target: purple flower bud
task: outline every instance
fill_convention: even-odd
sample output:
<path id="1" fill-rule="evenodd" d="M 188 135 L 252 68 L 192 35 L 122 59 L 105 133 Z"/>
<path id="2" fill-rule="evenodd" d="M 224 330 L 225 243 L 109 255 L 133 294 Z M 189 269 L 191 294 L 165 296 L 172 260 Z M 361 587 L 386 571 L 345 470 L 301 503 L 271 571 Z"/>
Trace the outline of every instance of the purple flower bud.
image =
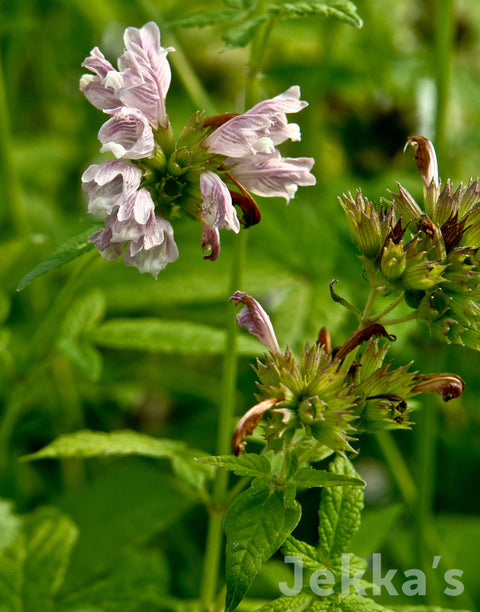
<path id="1" fill-rule="evenodd" d="M 281 352 L 269 316 L 255 299 L 249 295 L 240 291 L 236 291 L 229 299 L 237 304 L 242 303 L 243 307 L 237 315 L 237 324 L 243 327 L 264 344 L 272 354 L 280 354 Z"/>
<path id="2" fill-rule="evenodd" d="M 152 129 L 149 124 L 147 119 L 140 110 L 133 108 L 126 108 L 120 107 L 115 109 L 106 111 L 113 116 L 99 130 L 98 137 L 102 144 L 101 152 L 111 151 L 118 158 L 139 159 L 152 156 L 154 149 L 154 138 Z"/>
<path id="3" fill-rule="evenodd" d="M 210 171 L 206 171 L 201 174 L 200 179 L 200 189 L 202 197 L 202 213 L 203 221 L 208 225 L 215 228 L 220 229 L 224 227 L 237 233 L 240 231 L 240 224 L 234 207 L 232 203 L 232 197 L 227 187 L 223 182 L 218 175 Z"/>

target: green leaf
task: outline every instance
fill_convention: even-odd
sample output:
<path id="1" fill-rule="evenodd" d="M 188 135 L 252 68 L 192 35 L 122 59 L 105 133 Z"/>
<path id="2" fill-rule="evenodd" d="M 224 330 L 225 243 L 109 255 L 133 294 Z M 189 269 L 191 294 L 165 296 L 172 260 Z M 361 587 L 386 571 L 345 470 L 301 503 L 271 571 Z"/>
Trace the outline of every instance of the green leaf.
<path id="1" fill-rule="evenodd" d="M 232 49 L 245 46 L 252 41 L 261 25 L 267 22 L 267 16 L 262 16 L 245 20 L 240 23 L 226 32 L 223 38 L 225 45 L 225 49 Z"/>
<path id="2" fill-rule="evenodd" d="M 0 499 L 0 553 L 14 541 L 18 534 L 21 526 L 21 519 L 15 515 L 13 511 L 13 504 L 9 501 Z"/>
<path id="3" fill-rule="evenodd" d="M 115 565 L 111 572 L 62 600 L 60 609 L 70 612 L 74 610 L 102 610 L 102 612 L 137 612 L 141 610 L 161 610 L 168 590 L 169 574 L 168 565 L 163 556 L 149 549 L 128 549 Z"/>
<path id="4" fill-rule="evenodd" d="M 154 438 L 148 435 L 128 430 L 109 432 L 111 433 L 82 430 L 74 433 L 62 435 L 42 449 L 34 453 L 22 457 L 21 461 L 27 461 L 51 458 L 87 458 L 103 456 L 118 456 L 137 455 L 158 458 L 165 458 L 185 448 L 185 443 L 172 440 Z"/>
<path id="5" fill-rule="evenodd" d="M 284 20 L 322 15 L 326 17 L 332 17 L 358 28 L 362 27 L 363 23 L 357 12 L 356 6 L 351 2 L 347 0 L 328 0 L 323 2 L 313 1 L 302 1 L 293 3 L 275 4 L 268 5 L 267 11 L 270 16 L 279 19 Z"/>
<path id="6" fill-rule="evenodd" d="M 323 566 L 321 559 L 320 560 L 318 550 L 305 542 L 298 540 L 292 536 L 289 536 L 286 540 L 282 548 L 282 553 L 286 556 L 302 556 L 304 569 L 315 570 L 321 566 Z"/>
<path id="7" fill-rule="evenodd" d="M 26 556 L 23 572 L 24 576 L 24 610 L 34 612 L 38 611 L 38 605 L 41 601 L 44 609 L 48 609 L 48 602 L 52 600 L 62 584 L 72 549 L 78 537 L 78 529 L 70 519 L 55 508 L 40 508 L 26 521 L 25 530 L 27 539 Z"/>
<path id="8" fill-rule="evenodd" d="M 228 455 L 224 456 L 202 457 L 197 461 L 210 465 L 224 468 L 233 471 L 236 475 L 248 477 L 260 477 L 271 474 L 271 466 L 269 460 L 263 455 L 247 454 L 237 457 Z"/>
<path id="9" fill-rule="evenodd" d="M 94 248 L 93 244 L 88 242 L 89 237 L 103 226 L 92 226 L 89 230 L 78 235 L 70 239 L 64 243 L 51 255 L 22 278 L 17 287 L 17 291 L 21 291 L 34 280 L 48 271 L 58 268 L 68 263 L 74 259 Z"/>
<path id="10" fill-rule="evenodd" d="M 257 609 L 257 612 L 302 612 L 307 609 L 311 610 L 312 609 L 309 605 L 313 599 L 312 595 L 308 595 L 303 593 L 293 596 L 283 596 L 262 606 L 261 608 Z"/>
<path id="11" fill-rule="evenodd" d="M 305 488 L 322 487 L 345 486 L 357 486 L 364 487 L 366 483 L 362 479 L 341 474 L 337 474 L 323 470 L 319 470 L 311 468 L 301 468 L 295 476 L 295 481 L 297 485 Z"/>
<path id="12" fill-rule="evenodd" d="M 0 610 L 4 612 L 18 610 L 25 612 L 37 612 L 40 601 L 43 610 L 51 609 L 55 596 L 62 584 L 72 549 L 77 539 L 78 530 L 72 521 L 55 508 L 41 508 L 23 520 L 22 529 L 13 543 L 0 554 Z"/>
<path id="13" fill-rule="evenodd" d="M 340 597 L 340 604 L 338 608 L 342 610 L 342 612 L 391 612 L 391 608 L 386 608 L 369 598 L 354 594 Z"/>
<path id="14" fill-rule="evenodd" d="M 133 546 L 137 547 L 139 542 L 146 542 L 157 534 L 171 528 L 192 505 L 197 499 L 176 477 L 161 472 L 158 465 L 131 457 L 127 464 L 120 464 L 107 472 L 99 470 L 94 473 L 95 478 L 83 486 L 69 492 L 57 500 L 58 505 L 74 520 L 80 531 L 80 536 L 73 553 L 64 591 L 70 593 L 93 583 L 100 574 L 107 575 L 118 563 L 118 559 Z"/>
<path id="15" fill-rule="evenodd" d="M 238 8 L 221 8 L 207 11 L 203 11 L 171 22 L 171 26 L 176 27 L 192 28 L 194 27 L 201 28 L 206 26 L 210 26 L 235 20 L 239 18 Z"/>
<path id="16" fill-rule="evenodd" d="M 184 321 L 174 321 L 145 318 L 132 320 L 128 319 L 118 319 L 105 322 L 92 332 L 89 337 L 97 345 L 110 348 L 136 350 L 157 353 L 194 355 L 211 355 L 223 353 L 225 345 L 225 331 L 203 324 Z M 262 352 L 261 344 L 256 340 L 247 336 L 240 336 L 238 344 L 239 353 L 243 355 L 257 355 Z"/>
<path id="17" fill-rule="evenodd" d="M 171 464 L 176 476 L 197 490 L 201 490 L 205 488 L 207 482 L 213 477 L 214 471 L 212 467 L 201 463 L 197 460 L 203 453 L 197 450 L 188 448 L 174 454 L 171 458 Z"/>
<path id="18" fill-rule="evenodd" d="M 230 612 L 235 609 L 243 598 L 261 567 L 281 546 L 287 537 L 297 525 L 301 515 L 301 507 L 297 502 L 289 508 L 285 508 L 283 502 L 283 492 L 279 489 L 266 488 L 258 489 L 251 488 L 237 496 L 227 511 L 224 526 L 227 539 L 226 550 L 226 583 L 227 587 L 226 604 L 226 611 Z"/>
<path id="19" fill-rule="evenodd" d="M 88 339 L 88 333 L 97 326 L 98 322 L 103 318 L 106 308 L 106 301 L 103 292 L 96 289 L 89 292 L 80 298 L 75 300 L 66 314 L 62 325 L 58 344 L 59 348 L 71 362 L 78 366 L 92 380 L 98 380 L 101 374 L 102 366 L 102 360 L 100 354 Z"/>
<path id="20" fill-rule="evenodd" d="M 360 525 L 360 516 L 363 505 L 363 490 L 358 486 L 328 487 L 323 491 L 319 511 L 319 542 L 318 546 L 320 557 L 326 562 L 330 559 L 339 556 L 348 549 L 352 537 Z M 348 477 L 354 478 L 358 477 L 350 462 L 342 456 L 338 456 L 330 465 L 330 471 L 335 474 L 341 474 Z"/>

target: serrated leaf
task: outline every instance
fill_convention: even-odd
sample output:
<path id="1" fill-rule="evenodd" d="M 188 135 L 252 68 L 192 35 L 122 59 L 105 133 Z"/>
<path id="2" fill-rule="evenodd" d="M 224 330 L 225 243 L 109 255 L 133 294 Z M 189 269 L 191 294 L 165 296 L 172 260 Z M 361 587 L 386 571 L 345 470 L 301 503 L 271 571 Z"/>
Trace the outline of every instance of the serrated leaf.
<path id="1" fill-rule="evenodd" d="M 298 540 L 292 536 L 289 536 L 286 540 L 282 548 L 282 553 L 286 556 L 302 556 L 304 569 L 315 570 L 321 566 L 322 566 L 322 562 L 319 556 L 318 550 L 305 542 Z"/>
<path id="2" fill-rule="evenodd" d="M 237 496 L 227 511 L 224 526 L 227 539 L 226 550 L 226 583 L 227 587 L 226 604 L 226 612 L 230 612 L 235 609 L 243 598 L 261 567 L 280 547 L 296 526 L 301 516 L 301 507 L 297 502 L 292 506 L 286 509 L 283 503 L 283 493 L 280 489 L 274 488 L 253 489 L 251 488 Z"/>
<path id="3" fill-rule="evenodd" d="M 21 525 L 21 519 L 15 515 L 13 511 L 13 504 L 9 501 L 0 499 L 0 553 L 14 541 L 19 532 Z"/>
<path id="4" fill-rule="evenodd" d="M 237 11 L 242 10 L 248 10 L 254 6 L 256 1 L 257 0 L 223 0 L 223 3 L 227 6 L 237 10 Z"/>
<path id="5" fill-rule="evenodd" d="M 225 45 L 225 49 L 229 50 L 232 49 L 245 46 L 252 41 L 261 25 L 267 22 L 267 16 L 261 16 L 259 17 L 251 18 L 243 21 L 226 32 L 223 38 Z"/>
<path id="6" fill-rule="evenodd" d="M 273 17 L 278 19 L 285 20 L 296 18 L 311 17 L 317 15 L 322 15 L 326 17 L 332 17 L 358 28 L 362 27 L 363 23 L 357 12 L 356 6 L 351 2 L 347 0 L 328 0 L 323 2 L 313 1 L 308 1 L 292 2 L 281 4 L 270 4 L 267 8 L 267 13 Z"/>
<path id="7" fill-rule="evenodd" d="M 312 609 L 309 605 L 312 601 L 313 597 L 304 593 L 293 596 L 283 596 L 258 608 L 256 612 L 302 612 L 307 609 Z"/>
<path id="8" fill-rule="evenodd" d="M 34 280 L 48 271 L 58 268 L 68 263 L 83 254 L 94 248 L 93 244 L 88 242 L 89 237 L 103 226 L 95 226 L 86 231 L 68 240 L 64 243 L 51 255 L 32 270 L 27 275 L 22 278 L 17 287 L 17 291 L 21 291 Z"/>
<path id="9" fill-rule="evenodd" d="M 225 331 L 203 324 L 184 321 L 174 321 L 145 318 L 132 320 L 128 319 L 117 319 L 108 321 L 102 324 L 89 335 L 90 339 L 99 346 L 120 349 L 138 350 L 155 353 L 195 355 L 209 355 L 222 354 L 225 347 Z M 257 355 L 263 351 L 260 343 L 256 340 L 247 336 L 239 336 L 238 341 L 239 354 L 246 355 Z"/>
<path id="10" fill-rule="evenodd" d="M 193 27 L 201 28 L 235 20 L 239 18 L 238 8 L 220 8 L 207 11 L 203 11 L 171 22 L 171 26 L 176 27 L 192 28 Z"/>
<path id="11" fill-rule="evenodd" d="M 339 609 L 343 612 L 391 612 L 391 609 L 381 605 L 369 598 L 354 594 L 340 597 Z"/>
<path id="12" fill-rule="evenodd" d="M 321 557 L 326 563 L 330 559 L 338 556 L 347 551 L 350 541 L 360 524 L 360 515 L 363 508 L 363 489 L 356 486 L 345 486 L 343 487 L 328 487 L 323 491 L 319 510 L 319 540 L 318 549 Z M 342 456 L 337 456 L 328 468 L 334 474 L 339 474 L 353 478 L 358 477 L 350 462 Z"/>
<path id="13" fill-rule="evenodd" d="M 364 487 L 366 483 L 362 479 L 341 474 L 336 474 L 323 470 L 319 470 L 311 468 L 301 468 L 295 476 L 295 481 L 297 485 L 305 488 L 322 487 L 349 486 Z"/>
<path id="14" fill-rule="evenodd" d="M 199 462 L 218 467 L 224 468 L 234 472 L 237 475 L 247 477 L 261 477 L 271 474 L 271 464 L 264 455 L 248 454 L 236 457 L 227 455 L 223 456 L 203 457 L 198 459 Z"/>
<path id="15" fill-rule="evenodd" d="M 51 458 L 87 458 L 105 456 L 119 456 L 136 455 L 157 458 L 163 458 L 168 457 L 177 452 L 184 450 L 185 444 L 178 441 L 154 438 L 147 435 L 128 430 L 109 432 L 111 433 L 83 430 L 69 434 L 64 434 L 37 452 L 22 457 L 21 461 L 27 461 Z"/>

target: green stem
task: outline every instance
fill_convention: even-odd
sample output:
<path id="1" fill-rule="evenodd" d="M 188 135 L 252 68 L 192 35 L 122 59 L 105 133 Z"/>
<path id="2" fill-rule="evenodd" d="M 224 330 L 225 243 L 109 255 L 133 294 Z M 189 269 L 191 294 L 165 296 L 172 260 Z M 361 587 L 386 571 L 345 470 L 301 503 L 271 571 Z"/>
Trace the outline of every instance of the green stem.
<path id="1" fill-rule="evenodd" d="M 403 293 L 394 300 L 386 307 L 370 318 L 370 321 L 373 322 L 381 320 L 385 315 L 389 313 L 393 310 L 402 302 L 404 298 L 404 294 Z"/>
<path id="2" fill-rule="evenodd" d="M 415 319 L 416 315 L 415 311 L 404 316 L 388 320 L 381 321 L 384 326 L 388 326 L 400 324 Z"/>
<path id="3" fill-rule="evenodd" d="M 365 325 L 369 318 L 374 305 L 376 299 L 378 295 L 378 287 L 374 286 L 370 290 L 364 310 L 361 317 L 361 322 L 360 320 L 361 325 Z"/>
<path id="4" fill-rule="evenodd" d="M 212 503 L 209 509 L 209 520 L 200 597 L 201 601 L 201 610 L 206 612 L 212 609 L 212 604 L 216 598 L 221 554 L 222 550 L 223 518 L 226 507 L 226 501 L 228 485 L 228 471 L 220 469 L 216 475 Z M 231 441 L 233 418 L 234 413 L 238 363 L 236 311 L 232 302 L 229 306 L 227 334 L 223 375 L 222 402 L 220 407 L 216 451 L 218 455 L 225 455 L 231 453 Z M 243 264 L 246 248 L 246 231 L 242 230 L 236 239 L 234 245 L 229 292 L 230 296 L 242 285 L 243 269 Z"/>
<path id="5" fill-rule="evenodd" d="M 384 431 L 376 435 L 377 442 L 383 454 L 393 478 L 407 506 L 411 508 L 415 502 L 417 495 L 417 489 L 408 467 L 402 454 L 398 448 L 394 439 L 390 432 Z"/>

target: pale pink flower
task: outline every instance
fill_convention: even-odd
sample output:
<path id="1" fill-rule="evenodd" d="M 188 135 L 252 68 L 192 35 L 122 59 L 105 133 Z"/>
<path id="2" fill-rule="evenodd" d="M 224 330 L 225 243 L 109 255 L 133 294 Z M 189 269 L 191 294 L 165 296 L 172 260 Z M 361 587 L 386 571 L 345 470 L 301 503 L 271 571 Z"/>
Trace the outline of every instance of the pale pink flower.
<path id="1" fill-rule="evenodd" d="M 268 197 L 284 197 L 288 203 L 297 191 L 298 186 L 310 186 L 316 184 L 316 179 L 310 171 L 314 163 L 314 158 L 282 158 L 277 151 L 273 155 L 262 153 L 246 158 L 235 159 L 231 158 L 227 159 L 225 163 L 232 166 L 230 172 L 246 189 L 257 195 Z"/>
<path id="2" fill-rule="evenodd" d="M 241 291 L 236 291 L 229 299 L 237 304 L 242 304 L 243 306 L 237 315 L 237 324 L 243 327 L 253 335 L 257 337 L 269 350 L 273 354 L 281 353 L 272 324 L 268 315 L 259 303 L 251 296 Z"/>
<path id="3" fill-rule="evenodd" d="M 105 58 L 101 51 L 95 47 L 81 65 L 95 74 L 83 74 L 80 80 L 80 89 L 93 106 L 101 110 L 115 108 L 122 104 L 122 103 L 116 92 L 123 86 L 123 80 L 122 76 Z"/>
<path id="4" fill-rule="evenodd" d="M 219 229 L 224 228 L 232 230 L 237 234 L 240 230 L 240 224 L 233 204 L 231 195 L 227 187 L 216 173 L 209 171 L 201 173 L 200 180 L 200 189 L 202 197 L 202 217 L 204 222 L 211 227 Z"/>
<path id="5" fill-rule="evenodd" d="M 299 100 L 300 90 L 298 86 L 294 86 L 278 96 L 261 102 L 245 113 L 234 117 L 220 126 L 206 138 L 205 145 L 212 152 L 235 158 L 252 156 L 259 152 L 268 152 L 273 153 L 274 147 L 288 139 L 295 140 L 300 140 L 300 131 L 297 124 L 288 124 L 286 113 L 298 112 L 308 104 Z"/>
<path id="6" fill-rule="evenodd" d="M 111 160 L 98 164 L 91 164 L 82 175 L 82 188 L 87 194 L 89 198 L 88 205 L 88 212 L 95 215 L 107 215 L 116 207 L 123 208 L 132 196 L 136 194 L 142 180 L 142 171 L 134 165 L 122 160 Z"/>
<path id="7" fill-rule="evenodd" d="M 111 151 L 118 158 L 139 159 L 151 156 L 154 151 L 155 143 L 152 129 L 143 113 L 139 110 L 135 108 L 118 107 L 120 108 L 105 111 L 113 117 L 101 126 L 98 134 L 98 138 L 103 145 L 100 151 L 102 152 Z"/>
<path id="8" fill-rule="evenodd" d="M 160 44 L 160 33 L 157 25 L 153 22 L 149 22 L 140 29 L 130 27 L 125 30 L 124 39 L 126 51 L 118 60 L 119 68 L 123 77 L 124 86 L 118 93 L 126 106 L 138 108 L 146 116 L 153 127 L 157 128 L 159 124 L 165 128 L 169 125 L 165 107 L 165 100 L 171 81 L 171 72 L 167 57 L 167 52 L 175 50 L 171 47 L 163 48 Z"/>
<path id="9" fill-rule="evenodd" d="M 219 258 L 218 257 L 220 253 L 220 239 L 219 230 L 206 224 L 203 224 L 202 237 L 201 242 L 202 250 L 207 253 L 203 258 L 214 261 Z"/>
<path id="10" fill-rule="evenodd" d="M 125 52 L 118 60 L 118 70 L 114 69 L 96 46 L 81 65 L 94 73 L 81 76 L 80 89 L 94 106 L 104 111 L 122 106 L 139 109 L 153 127 L 157 128 L 159 124 L 166 129 L 169 123 L 165 108 L 165 100 L 171 80 L 171 70 L 166 56 L 173 48 L 163 48 L 160 44 L 160 33 L 157 25 L 153 22 L 149 22 L 139 29 L 131 27 L 126 29 L 124 34 Z"/>

